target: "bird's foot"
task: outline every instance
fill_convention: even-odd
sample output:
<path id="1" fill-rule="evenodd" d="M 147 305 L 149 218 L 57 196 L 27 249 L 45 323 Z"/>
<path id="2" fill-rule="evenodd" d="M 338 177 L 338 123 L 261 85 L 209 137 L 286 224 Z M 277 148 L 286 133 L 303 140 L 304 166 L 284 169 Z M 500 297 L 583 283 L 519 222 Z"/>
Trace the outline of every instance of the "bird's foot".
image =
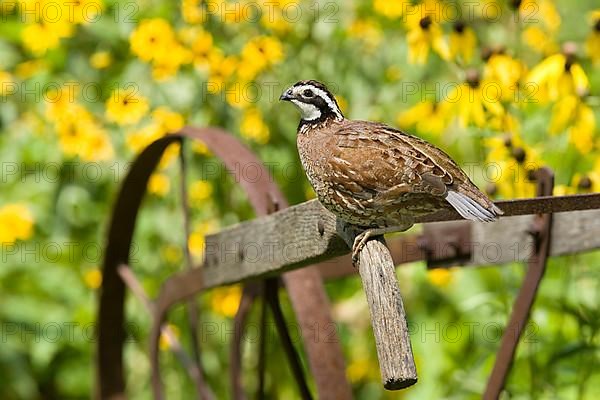
<path id="1" fill-rule="evenodd" d="M 355 237 L 355 238 L 352 250 L 352 260 L 354 265 L 357 266 L 359 262 L 359 256 L 367 241 L 373 234 L 373 230 L 368 229 L 364 231 Z"/>

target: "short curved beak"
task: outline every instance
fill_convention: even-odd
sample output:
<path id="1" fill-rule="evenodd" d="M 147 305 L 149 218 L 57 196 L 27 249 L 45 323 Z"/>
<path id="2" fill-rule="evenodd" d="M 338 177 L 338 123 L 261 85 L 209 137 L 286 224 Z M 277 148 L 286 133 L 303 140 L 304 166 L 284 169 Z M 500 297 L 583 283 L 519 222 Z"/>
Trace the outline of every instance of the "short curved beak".
<path id="1" fill-rule="evenodd" d="M 291 90 L 287 89 L 284 93 L 283 92 L 279 98 L 280 101 L 288 101 L 292 99 L 293 99 L 293 97 L 291 93 Z"/>

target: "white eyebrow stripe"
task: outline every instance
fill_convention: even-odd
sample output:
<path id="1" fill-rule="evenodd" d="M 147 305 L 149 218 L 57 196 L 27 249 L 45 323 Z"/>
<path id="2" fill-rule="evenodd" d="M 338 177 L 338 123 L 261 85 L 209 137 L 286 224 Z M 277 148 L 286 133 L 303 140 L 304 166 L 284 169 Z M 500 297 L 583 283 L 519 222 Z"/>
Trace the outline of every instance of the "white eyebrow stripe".
<path id="1" fill-rule="evenodd" d="M 323 99 L 327 104 L 331 110 L 335 113 L 337 118 L 341 120 L 343 117 L 341 112 L 339 108 L 333 100 L 328 96 L 326 92 L 310 84 L 306 84 L 298 87 L 299 90 L 302 91 L 306 89 L 310 89 L 317 95 Z"/>

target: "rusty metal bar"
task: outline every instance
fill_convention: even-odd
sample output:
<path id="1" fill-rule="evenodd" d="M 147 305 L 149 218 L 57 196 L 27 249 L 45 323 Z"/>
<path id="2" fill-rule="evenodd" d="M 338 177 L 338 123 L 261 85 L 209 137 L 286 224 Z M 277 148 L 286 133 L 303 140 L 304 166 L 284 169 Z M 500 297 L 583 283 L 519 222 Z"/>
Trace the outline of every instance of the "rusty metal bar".
<path id="1" fill-rule="evenodd" d="M 289 364 L 298 387 L 302 399 L 308 400 L 313 399 L 305 377 L 299 355 L 295 349 L 289 333 L 279 300 L 278 291 L 279 289 L 278 278 L 269 278 L 265 280 L 265 298 L 270 307 L 281 342 L 281 344 L 287 356 Z"/>
<path id="2" fill-rule="evenodd" d="M 184 368 L 193 382 L 195 383 L 198 395 L 206 399 L 214 399 L 215 397 L 211 390 L 207 387 L 202 373 L 198 365 L 185 351 L 172 330 L 164 324 L 161 328 L 161 332 L 166 338 L 169 344 L 169 350 L 173 353 Z M 152 316 L 154 305 L 147 295 L 134 273 L 129 266 L 125 264 L 121 264 L 117 269 L 118 273 L 121 278 L 137 299 L 141 302 L 148 313 Z"/>
<path id="3" fill-rule="evenodd" d="M 185 267 L 189 269 L 193 267 L 193 263 L 191 253 L 189 246 L 189 240 L 191 229 L 187 184 L 187 165 L 185 151 L 185 143 L 183 140 L 180 145 L 179 160 L 180 158 L 180 192 L 183 217 L 184 238 L 183 249 L 185 260 Z M 198 321 L 199 311 L 196 299 L 192 297 L 187 302 L 187 313 L 189 326 L 191 335 L 190 342 L 195 360 L 200 370 L 202 370 L 199 345 L 198 340 Z"/>
<path id="4" fill-rule="evenodd" d="M 494 400 L 498 399 L 503 388 L 511 368 L 522 331 L 528 321 L 531 309 L 536 296 L 539 285 L 543 277 L 550 250 L 552 218 L 552 214 L 538 214 L 534 220 L 531 232 L 535 239 L 536 251 L 531 257 L 528 263 L 528 269 L 523 284 L 515 301 L 509 323 L 504 333 L 498 353 L 484 396 L 484 400 Z M 543 168 L 536 171 L 537 187 L 538 196 L 551 194 L 554 183 L 554 176 L 551 170 L 547 168 Z"/>
<path id="5" fill-rule="evenodd" d="M 600 193 L 583 194 L 560 196 L 553 196 L 549 195 L 532 198 L 498 201 L 494 203 L 504 212 L 503 217 L 534 214 L 554 213 L 570 211 L 596 209 L 600 209 Z M 432 214 L 417 218 L 418 223 L 447 221 L 464 219 L 458 213 L 453 210 L 444 210 Z"/>

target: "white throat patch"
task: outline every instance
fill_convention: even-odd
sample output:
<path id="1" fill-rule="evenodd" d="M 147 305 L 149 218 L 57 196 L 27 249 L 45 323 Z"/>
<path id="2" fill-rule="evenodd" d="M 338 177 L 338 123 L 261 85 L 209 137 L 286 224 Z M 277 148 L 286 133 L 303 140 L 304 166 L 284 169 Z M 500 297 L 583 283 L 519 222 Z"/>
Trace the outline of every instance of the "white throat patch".
<path id="1" fill-rule="evenodd" d="M 328 96 L 326 92 L 310 84 L 299 86 L 293 90 L 297 93 L 302 93 L 304 90 L 309 89 L 317 96 L 323 99 L 326 103 L 329 108 L 336 116 L 337 120 L 342 120 L 343 118 L 342 114 L 339 108 L 333 100 Z M 321 115 L 320 111 L 316 107 L 309 104 L 303 103 L 299 104 L 301 102 L 292 100 L 301 110 L 303 114 L 303 119 L 308 120 L 312 120 L 320 117 Z M 316 117 L 310 118 L 305 118 L 304 116 L 305 114 L 316 115 Z M 310 111 L 308 111 L 308 107 L 311 107 Z"/>
<path id="2" fill-rule="evenodd" d="M 314 105 L 302 102 L 298 100 L 293 99 L 292 102 L 300 109 L 301 113 L 301 117 L 303 120 L 310 121 L 315 120 L 321 117 L 321 113 L 319 109 Z"/>

